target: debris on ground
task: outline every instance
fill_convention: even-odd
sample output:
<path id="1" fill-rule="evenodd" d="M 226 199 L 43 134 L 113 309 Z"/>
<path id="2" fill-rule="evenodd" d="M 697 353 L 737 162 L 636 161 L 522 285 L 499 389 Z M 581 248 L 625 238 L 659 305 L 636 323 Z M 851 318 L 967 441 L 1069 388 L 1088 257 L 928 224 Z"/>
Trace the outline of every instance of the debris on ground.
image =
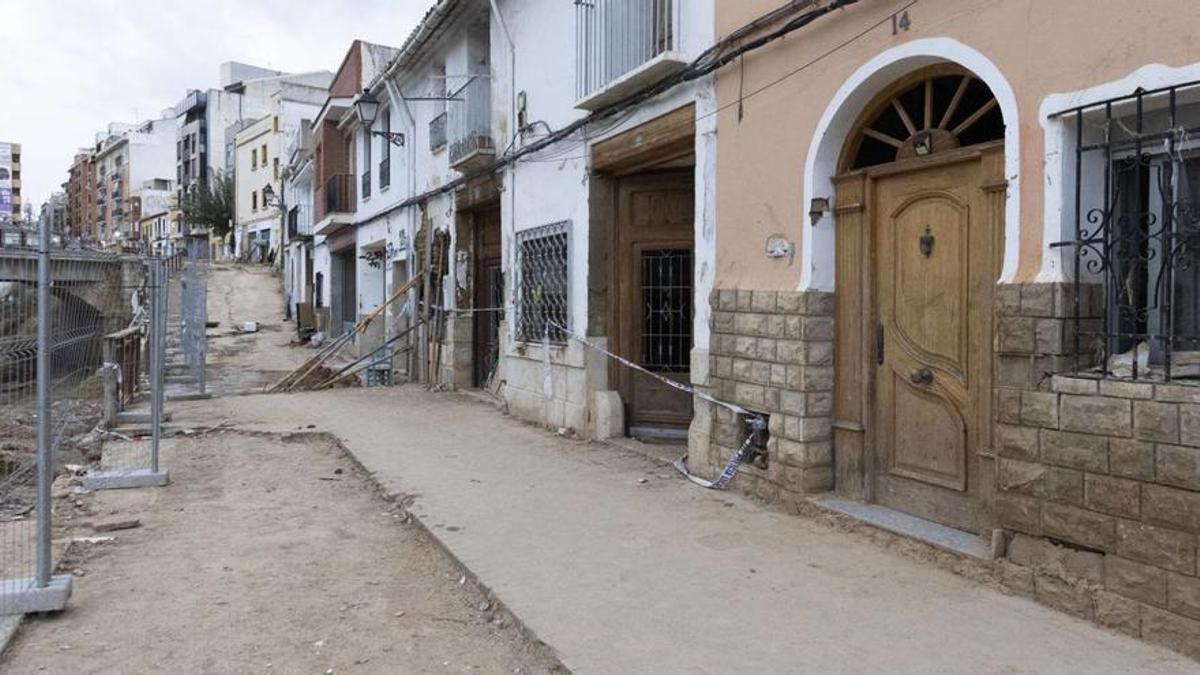
<path id="1" fill-rule="evenodd" d="M 254 321 L 247 321 L 242 324 L 241 332 L 246 333 L 254 333 L 258 332 L 259 328 L 258 322 Z"/>
<path id="2" fill-rule="evenodd" d="M 126 519 L 119 519 L 95 522 L 91 524 L 92 530 L 96 532 L 110 532 L 137 528 L 141 526 L 140 519 L 134 518 L 128 518 Z"/>

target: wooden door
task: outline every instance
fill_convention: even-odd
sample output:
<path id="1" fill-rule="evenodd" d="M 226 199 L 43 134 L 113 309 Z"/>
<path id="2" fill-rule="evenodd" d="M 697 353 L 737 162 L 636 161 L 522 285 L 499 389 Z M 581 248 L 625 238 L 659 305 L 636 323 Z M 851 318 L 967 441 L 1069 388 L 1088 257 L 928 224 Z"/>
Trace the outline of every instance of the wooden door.
<path id="1" fill-rule="evenodd" d="M 964 530 L 980 531 L 987 520 L 979 468 L 980 454 L 990 443 L 992 299 L 996 277 L 994 243 L 982 188 L 979 156 L 960 161 L 890 171 L 874 176 L 872 205 L 875 318 L 877 335 L 874 393 L 875 500 L 884 505 Z"/>
<path id="2" fill-rule="evenodd" d="M 477 211 L 475 216 L 474 267 L 473 302 L 475 308 L 485 310 L 503 307 L 503 278 L 501 260 L 501 214 L 498 206 Z M 484 387 L 496 366 L 499 356 L 499 327 L 504 315 L 499 311 L 481 311 L 474 314 L 474 349 L 473 382 L 476 387 Z"/>
<path id="3" fill-rule="evenodd" d="M 690 384 L 690 354 L 693 344 L 693 267 L 692 263 L 694 194 L 691 172 L 643 175 L 621 179 L 617 194 L 617 240 L 614 274 L 617 301 L 612 303 L 612 324 L 618 353 L 650 371 L 685 384 Z M 622 366 L 613 366 L 612 374 L 625 403 L 627 424 L 634 430 L 686 430 L 692 418 L 692 397 L 654 378 Z"/>

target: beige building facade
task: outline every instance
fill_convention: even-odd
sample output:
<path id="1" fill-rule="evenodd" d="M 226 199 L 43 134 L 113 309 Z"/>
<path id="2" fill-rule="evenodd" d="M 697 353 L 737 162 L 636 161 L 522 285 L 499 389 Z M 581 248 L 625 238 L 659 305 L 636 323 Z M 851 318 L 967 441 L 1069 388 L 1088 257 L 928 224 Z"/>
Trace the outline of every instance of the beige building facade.
<path id="1" fill-rule="evenodd" d="M 716 73 L 716 257 L 707 369 L 693 367 L 693 382 L 748 415 L 698 401 L 690 433 L 689 468 L 713 478 L 744 443 L 754 446 L 733 484 L 770 500 L 797 503 L 819 494 L 833 508 L 872 519 L 926 523 L 986 557 L 998 555 L 997 570 L 1012 589 L 1105 625 L 1196 655 L 1200 652 L 1200 438 L 1199 281 L 1194 272 L 1200 188 L 1192 138 L 1200 123 L 1200 51 L 1183 17 L 1196 13 L 1190 1 L 1152 3 L 1134 12 L 1118 1 L 896 2 L 813 3 L 743 34 L 745 42 L 770 33 L 806 11 L 814 21 Z M 717 3 L 717 36 L 730 35 L 777 8 L 777 2 Z M 766 418 L 769 432 L 751 441 L 747 419 Z"/>

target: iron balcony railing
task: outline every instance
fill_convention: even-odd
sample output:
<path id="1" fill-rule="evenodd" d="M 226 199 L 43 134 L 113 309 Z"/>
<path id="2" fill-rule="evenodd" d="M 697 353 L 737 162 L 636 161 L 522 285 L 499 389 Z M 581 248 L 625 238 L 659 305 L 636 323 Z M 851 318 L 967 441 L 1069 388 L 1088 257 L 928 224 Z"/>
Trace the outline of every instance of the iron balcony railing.
<path id="1" fill-rule="evenodd" d="M 1076 291 L 1070 299 L 1073 322 L 1068 332 L 1077 371 L 1102 376 L 1165 381 L 1200 378 L 1200 180 L 1200 157 L 1193 152 L 1193 140 L 1200 132 L 1200 111 L 1185 103 L 1200 93 L 1200 81 L 1156 90 L 1139 90 L 1133 94 L 1068 110 L 1054 116 L 1065 124 L 1073 148 L 1066 164 L 1074 179 L 1064 218 L 1073 228 L 1070 239 L 1051 246 L 1071 248 L 1071 277 Z"/>
<path id="2" fill-rule="evenodd" d="M 335 174 L 329 178 L 323 187 L 325 214 L 338 213 L 353 213 L 355 209 L 354 178 L 353 174 Z"/>
<path id="3" fill-rule="evenodd" d="M 447 113 L 443 112 L 431 120 L 429 124 L 429 139 L 430 151 L 434 152 L 446 146 L 447 142 Z"/>
<path id="4" fill-rule="evenodd" d="M 380 161 L 379 168 L 379 185 L 381 190 L 390 187 L 390 158 L 386 157 Z"/>
<path id="5" fill-rule="evenodd" d="M 494 145 L 491 134 L 491 82 L 489 76 L 478 74 L 471 77 L 452 97 L 460 100 L 449 102 L 449 113 L 450 141 L 449 158 L 452 165 L 480 151 L 494 152 Z"/>
<path id="6" fill-rule="evenodd" d="M 603 89 L 615 80 L 662 54 L 680 49 L 681 0 L 576 0 L 576 33 L 577 99 L 584 99 Z"/>
<path id="7" fill-rule="evenodd" d="M 311 209 L 310 205 L 301 203 L 290 207 L 288 215 L 288 230 L 289 238 L 308 237 L 313 236 L 313 223 Z"/>

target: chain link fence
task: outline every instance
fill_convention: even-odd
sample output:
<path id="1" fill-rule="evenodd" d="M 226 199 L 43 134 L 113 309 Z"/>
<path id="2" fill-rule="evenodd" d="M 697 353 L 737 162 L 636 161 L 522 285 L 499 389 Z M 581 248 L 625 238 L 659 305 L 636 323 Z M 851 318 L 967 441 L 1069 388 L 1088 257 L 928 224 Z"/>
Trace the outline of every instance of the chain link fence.
<path id="1" fill-rule="evenodd" d="M 172 382 L 172 399 L 207 398 L 206 367 L 207 349 L 206 345 L 207 317 L 207 278 L 208 266 L 202 261 L 189 261 L 183 266 L 172 285 L 172 298 L 178 298 L 177 313 L 171 315 L 172 330 L 168 334 L 168 376 Z"/>

